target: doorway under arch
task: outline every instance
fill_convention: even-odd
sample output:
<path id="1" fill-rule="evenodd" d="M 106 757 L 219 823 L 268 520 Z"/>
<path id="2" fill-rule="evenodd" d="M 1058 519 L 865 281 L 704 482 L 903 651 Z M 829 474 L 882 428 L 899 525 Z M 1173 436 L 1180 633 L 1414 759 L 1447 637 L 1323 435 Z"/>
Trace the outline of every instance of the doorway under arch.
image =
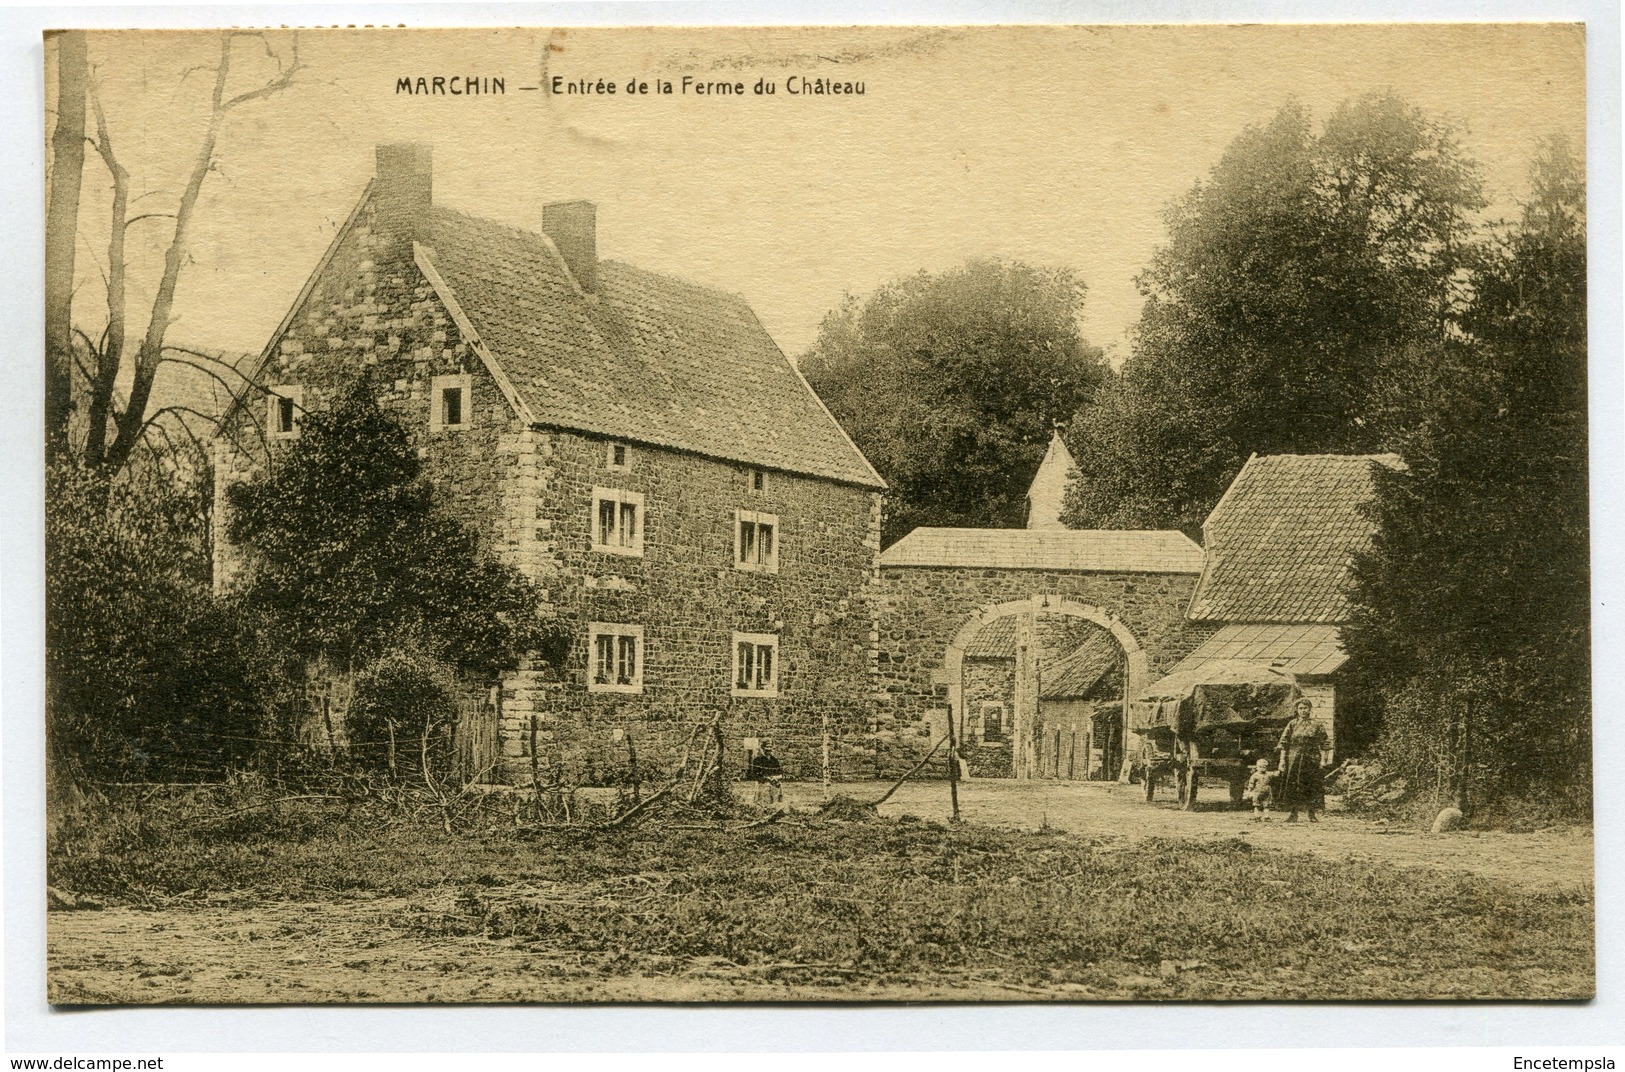
<path id="1" fill-rule="evenodd" d="M 996 748 L 1003 742 L 984 740 L 990 717 L 997 709 L 999 737 L 1008 736 L 1007 774 L 1017 779 L 1048 778 L 1115 777 L 1122 768 L 1128 737 L 1123 714 L 1126 698 L 1149 680 L 1149 658 L 1135 634 L 1116 616 L 1098 606 L 1042 592 L 1029 598 L 986 605 L 960 624 L 945 652 L 943 664 L 949 711 L 961 735 Z M 1061 656 L 1071 655 L 1083 660 L 1099 657 L 1102 637 L 1109 637 L 1121 655 L 1112 684 L 1120 692 L 1114 704 L 1046 702 L 1040 690 L 1046 662 L 1063 675 Z M 977 638 L 1012 633 L 1009 696 L 1006 702 L 987 698 L 988 669 L 998 670 L 1000 654 L 980 655 L 991 650 Z M 998 774 L 1001 761 L 987 764 L 983 773 Z M 1109 755 L 1094 750 L 1109 747 L 1114 751 Z M 1110 731 L 1098 738 L 1099 729 Z"/>

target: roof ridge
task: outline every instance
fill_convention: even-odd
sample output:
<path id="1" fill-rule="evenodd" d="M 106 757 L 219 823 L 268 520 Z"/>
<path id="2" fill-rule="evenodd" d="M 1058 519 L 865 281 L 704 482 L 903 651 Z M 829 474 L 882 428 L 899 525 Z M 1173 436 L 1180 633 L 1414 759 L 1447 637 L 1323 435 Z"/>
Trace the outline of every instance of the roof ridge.
<path id="1" fill-rule="evenodd" d="M 1378 460 L 1388 458 L 1401 458 L 1400 453 L 1393 451 L 1362 453 L 1326 452 L 1307 453 L 1287 452 L 1260 455 L 1255 453 L 1248 459 L 1256 458 L 1260 460 L 1279 458 L 1335 460 Z"/>
<path id="2" fill-rule="evenodd" d="M 748 299 L 738 292 L 667 271 L 653 269 L 619 258 L 600 258 L 599 265 L 610 264 L 649 277 L 717 295 L 730 297 L 748 308 Z M 432 206 L 433 210 L 508 232 L 514 236 L 539 242 L 549 248 L 564 263 L 556 246 L 544 231 L 523 227 L 437 203 Z"/>

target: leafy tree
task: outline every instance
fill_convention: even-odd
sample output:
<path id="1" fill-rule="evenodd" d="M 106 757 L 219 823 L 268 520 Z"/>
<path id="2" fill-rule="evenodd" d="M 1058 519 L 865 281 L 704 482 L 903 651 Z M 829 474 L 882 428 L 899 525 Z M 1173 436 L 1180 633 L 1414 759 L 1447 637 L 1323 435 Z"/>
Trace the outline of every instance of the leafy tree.
<path id="1" fill-rule="evenodd" d="M 1433 779 L 1441 755 L 1454 778 L 1460 776 L 1460 719 L 1468 719 L 1468 752 L 1476 789 L 1498 796 L 1539 792 L 1581 811 L 1589 806 L 1589 603 L 1586 382 L 1585 192 L 1582 166 L 1561 142 L 1546 145 L 1533 168 L 1533 193 L 1519 220 L 1491 242 L 1475 275 L 1476 297 L 1464 321 L 1465 334 L 1409 382 L 1414 411 L 1399 444 L 1409 470 L 1383 476 L 1378 485 L 1379 532 L 1373 554 L 1359 564 L 1358 613 L 1346 641 L 1386 702 L 1383 747 L 1388 759 L 1414 777 Z"/>
<path id="2" fill-rule="evenodd" d="M 109 482 L 105 474 L 65 461 L 48 470 L 46 653 L 53 742 L 74 783 L 85 776 L 98 780 L 195 780 L 244 764 L 252 751 L 262 711 L 262 675 L 231 603 L 215 599 L 210 592 L 206 531 L 197 499 L 204 494 L 199 484 L 181 479 L 157 457 L 145 456 Z"/>
<path id="3" fill-rule="evenodd" d="M 303 660 L 356 671 L 391 650 L 412 644 L 464 674 L 488 678 L 515 665 L 522 654 L 553 646 L 554 630 L 540 617 L 541 593 L 521 572 L 497 559 L 470 528 L 435 508 L 434 493 L 405 430 L 379 408 L 368 383 L 356 380 L 340 392 L 330 410 L 306 414 L 299 439 L 275 456 L 263 477 L 230 488 L 229 538 L 251 554 L 243 590 L 244 600 L 271 616 L 276 634 Z"/>
<path id="4" fill-rule="evenodd" d="M 1307 109 L 1290 103 L 1264 126 L 1249 128 L 1230 145 L 1209 178 L 1167 211 L 1169 238 L 1137 281 L 1145 301 L 1132 352 L 1117 376 L 1078 414 L 1070 439 L 1080 467 L 1062 518 L 1075 527 L 1174 527 L 1193 533 L 1250 453 L 1371 451 L 1389 446 L 1384 383 L 1390 370 L 1441 344 L 1459 301 L 1473 213 L 1483 205 L 1475 166 L 1462 155 L 1452 129 L 1390 95 L 1373 95 L 1339 107 L 1316 134 Z"/>
<path id="5" fill-rule="evenodd" d="M 1105 373 L 1101 351 L 1082 340 L 1077 323 L 1086 287 L 1069 272 L 998 260 L 976 260 L 942 274 L 921 273 L 882 287 L 863 300 L 851 297 L 825 317 L 814 345 L 798 362 L 803 373 L 892 488 L 883 539 L 889 544 L 917 526 L 1011 526 L 1023 524 L 1024 493 L 1043 454 L 1055 422 L 1067 418 L 1091 395 Z"/>

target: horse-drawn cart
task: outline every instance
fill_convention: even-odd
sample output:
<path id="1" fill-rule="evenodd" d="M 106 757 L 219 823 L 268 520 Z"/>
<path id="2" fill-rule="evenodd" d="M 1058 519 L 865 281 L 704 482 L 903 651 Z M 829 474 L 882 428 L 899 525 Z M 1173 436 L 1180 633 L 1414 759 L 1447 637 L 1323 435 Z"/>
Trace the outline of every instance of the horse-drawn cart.
<path id="1" fill-rule="evenodd" d="M 1277 668 L 1239 660 L 1230 663 L 1209 661 L 1197 669 L 1171 674 L 1140 692 L 1130 705 L 1130 728 L 1140 739 L 1146 802 L 1153 800 L 1158 782 L 1165 776 L 1173 776 L 1180 804 L 1188 810 L 1195 806 L 1202 777 L 1226 780 L 1232 805 L 1239 806 L 1255 760 L 1272 757 L 1298 691 L 1294 675 Z"/>

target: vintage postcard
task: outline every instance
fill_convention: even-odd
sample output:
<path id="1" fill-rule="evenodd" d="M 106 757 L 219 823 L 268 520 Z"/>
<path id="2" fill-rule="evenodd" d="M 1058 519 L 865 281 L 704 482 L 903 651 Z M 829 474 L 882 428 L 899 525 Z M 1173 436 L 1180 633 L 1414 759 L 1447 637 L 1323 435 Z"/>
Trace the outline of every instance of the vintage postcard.
<path id="1" fill-rule="evenodd" d="M 653 29 L 58 31 L 46 39 L 48 1000 L 56 1004 L 1584 999 L 1595 994 L 1587 454 L 1585 28 L 1577 24 L 1447 24 Z"/>

